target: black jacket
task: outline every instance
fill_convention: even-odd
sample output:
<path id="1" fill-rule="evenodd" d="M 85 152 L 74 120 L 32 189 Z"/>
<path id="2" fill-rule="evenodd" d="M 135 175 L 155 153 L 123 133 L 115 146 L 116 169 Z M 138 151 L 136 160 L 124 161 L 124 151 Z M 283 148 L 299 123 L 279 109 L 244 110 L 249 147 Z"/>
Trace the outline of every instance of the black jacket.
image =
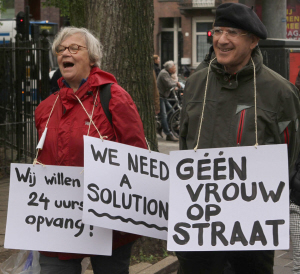
<path id="1" fill-rule="evenodd" d="M 161 70 L 162 69 L 160 69 L 158 64 L 154 63 L 154 69 L 156 74 L 156 78 L 157 78 Z"/>
<path id="2" fill-rule="evenodd" d="M 208 82 L 206 102 L 200 140 L 198 148 L 209 148 L 243 146 L 250 146 L 255 144 L 254 116 L 255 111 L 254 102 L 254 82 L 253 75 L 254 69 L 251 61 L 234 75 L 229 75 L 216 60 L 212 60 Z M 295 202 L 300 204 L 300 172 L 295 175 L 295 165 L 299 152 L 300 138 L 299 121 L 300 117 L 299 92 L 295 86 L 275 72 L 264 65 L 261 53 L 258 47 L 252 52 L 252 57 L 255 64 L 257 99 L 257 119 L 258 145 L 288 143 L 289 166 L 292 192 L 291 199 Z M 208 69 L 206 63 L 203 68 L 191 75 L 186 83 L 180 122 L 180 149 L 192 149 L 196 146 L 202 109 Z M 300 170 L 300 158 L 298 166 Z"/>

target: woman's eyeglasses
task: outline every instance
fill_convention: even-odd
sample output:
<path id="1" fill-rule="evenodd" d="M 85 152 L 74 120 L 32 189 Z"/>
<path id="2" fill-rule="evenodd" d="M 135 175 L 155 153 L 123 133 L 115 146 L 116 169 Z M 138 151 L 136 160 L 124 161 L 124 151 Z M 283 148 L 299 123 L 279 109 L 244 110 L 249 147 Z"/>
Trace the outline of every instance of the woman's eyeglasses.
<path id="1" fill-rule="evenodd" d="M 88 48 L 86 47 L 75 44 L 72 44 L 67 47 L 63 47 L 65 46 L 59 45 L 56 49 L 56 54 L 58 55 L 62 55 L 65 50 L 68 49 L 68 51 L 72 54 L 76 54 L 80 49 L 81 48 Z"/>

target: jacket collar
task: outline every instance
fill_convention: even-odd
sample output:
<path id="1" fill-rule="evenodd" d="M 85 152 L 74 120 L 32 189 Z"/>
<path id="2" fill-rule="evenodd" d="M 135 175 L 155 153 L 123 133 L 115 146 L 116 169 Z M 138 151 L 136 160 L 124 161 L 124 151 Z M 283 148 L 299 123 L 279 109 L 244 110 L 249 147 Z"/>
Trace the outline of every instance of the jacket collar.
<path id="1" fill-rule="evenodd" d="M 248 63 L 240 70 L 234 75 L 235 77 L 240 79 L 241 78 L 246 79 L 244 80 L 251 79 L 253 76 L 253 65 L 251 59 L 250 59 Z M 252 51 L 252 52 L 251 56 L 255 65 L 255 70 L 257 75 L 258 74 L 262 66 L 263 62 L 263 58 L 260 50 L 258 46 Z M 230 79 L 232 76 L 224 70 L 224 66 L 218 63 L 216 58 L 212 63 L 211 66 L 212 71 L 213 71 L 219 75 L 222 76 L 226 77 Z M 211 59 L 211 60 L 216 56 L 213 52 Z"/>
<path id="2" fill-rule="evenodd" d="M 74 104 L 78 102 L 78 100 L 75 96 L 75 94 L 82 101 L 89 97 L 87 94 L 88 91 L 92 91 L 94 95 L 98 91 L 98 87 L 105 84 L 112 83 L 117 83 L 115 77 L 111 74 L 101 70 L 97 67 L 93 67 L 91 70 L 90 74 L 87 79 L 87 81 L 82 84 L 76 92 L 76 93 L 63 82 L 65 82 L 62 76 L 58 81 L 58 84 L 60 88 L 59 93 L 62 103 L 67 110 L 71 108 Z"/>

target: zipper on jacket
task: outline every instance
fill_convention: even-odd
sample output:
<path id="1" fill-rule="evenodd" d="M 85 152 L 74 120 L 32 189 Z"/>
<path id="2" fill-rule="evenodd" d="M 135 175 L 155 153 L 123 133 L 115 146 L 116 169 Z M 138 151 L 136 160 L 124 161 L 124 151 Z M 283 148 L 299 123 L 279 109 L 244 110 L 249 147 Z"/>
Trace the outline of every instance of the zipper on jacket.
<path id="1" fill-rule="evenodd" d="M 246 110 L 242 110 L 241 112 L 239 124 L 238 128 L 237 137 L 237 145 L 240 145 L 241 143 L 242 136 L 244 123 L 245 111 Z"/>

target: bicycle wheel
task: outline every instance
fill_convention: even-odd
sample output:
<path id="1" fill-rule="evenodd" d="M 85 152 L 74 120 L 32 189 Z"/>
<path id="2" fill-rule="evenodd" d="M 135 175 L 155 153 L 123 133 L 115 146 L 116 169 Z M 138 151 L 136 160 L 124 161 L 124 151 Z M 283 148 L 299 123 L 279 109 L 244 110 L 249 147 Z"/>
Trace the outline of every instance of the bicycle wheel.
<path id="1" fill-rule="evenodd" d="M 180 109 L 177 109 L 172 115 L 170 118 L 169 123 L 169 125 L 170 129 L 174 136 L 178 138 L 179 137 L 180 121 Z"/>

